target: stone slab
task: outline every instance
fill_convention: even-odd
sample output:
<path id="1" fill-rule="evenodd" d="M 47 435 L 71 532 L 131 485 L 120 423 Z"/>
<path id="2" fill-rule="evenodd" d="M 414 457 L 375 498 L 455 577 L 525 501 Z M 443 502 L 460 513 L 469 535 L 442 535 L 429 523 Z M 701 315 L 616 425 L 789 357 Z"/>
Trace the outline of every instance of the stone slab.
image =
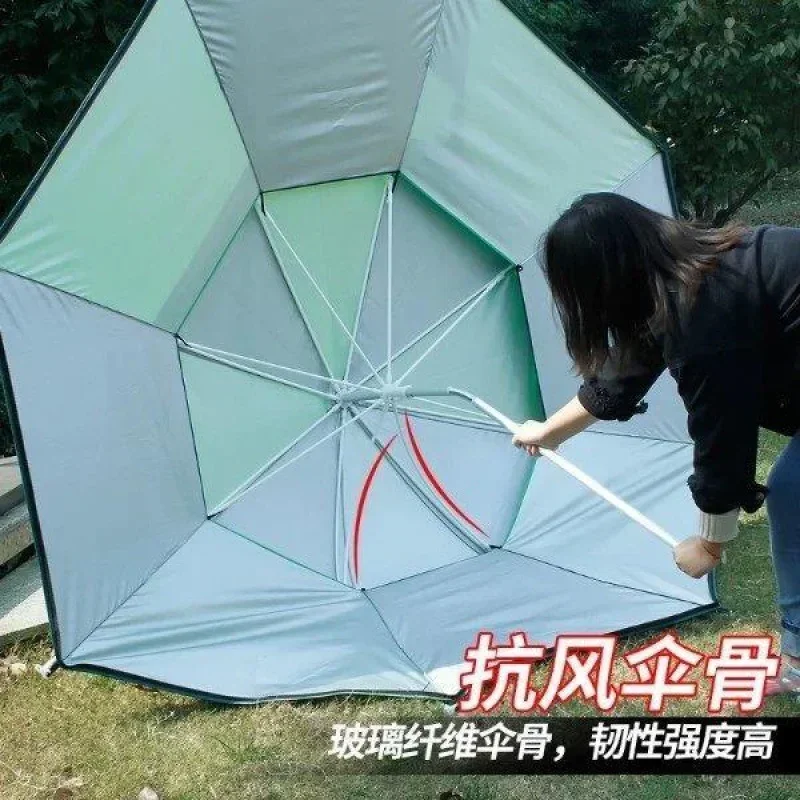
<path id="1" fill-rule="evenodd" d="M 19 639 L 29 637 L 47 630 L 48 620 L 38 561 L 34 556 L 0 579 L 0 649 Z"/>

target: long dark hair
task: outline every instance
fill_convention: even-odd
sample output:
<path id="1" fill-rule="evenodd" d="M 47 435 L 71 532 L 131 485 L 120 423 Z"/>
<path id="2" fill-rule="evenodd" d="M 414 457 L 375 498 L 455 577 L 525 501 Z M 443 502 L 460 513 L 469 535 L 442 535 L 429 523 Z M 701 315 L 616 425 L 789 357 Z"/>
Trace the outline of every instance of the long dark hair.
<path id="1" fill-rule="evenodd" d="M 681 308 L 689 307 L 694 300 L 706 274 L 716 266 L 719 254 L 736 246 L 748 228 L 738 224 L 712 228 L 662 215 L 628 198 L 609 192 L 584 194 L 551 226 L 544 239 L 544 269 L 564 330 L 567 348 L 579 373 L 585 376 L 597 373 L 613 351 L 617 359 L 623 360 L 634 354 L 643 337 L 672 327 Z"/>

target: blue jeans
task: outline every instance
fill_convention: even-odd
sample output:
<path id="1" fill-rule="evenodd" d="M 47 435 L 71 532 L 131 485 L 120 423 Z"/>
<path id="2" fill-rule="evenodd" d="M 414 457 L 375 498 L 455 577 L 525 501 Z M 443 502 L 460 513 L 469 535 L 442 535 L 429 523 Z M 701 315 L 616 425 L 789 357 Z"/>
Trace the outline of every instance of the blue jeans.
<path id="1" fill-rule="evenodd" d="M 800 432 L 789 443 L 774 465 L 768 480 L 767 508 L 770 524 L 772 552 L 778 592 L 778 603 L 781 614 L 782 640 L 781 649 L 783 654 L 800 658 Z"/>

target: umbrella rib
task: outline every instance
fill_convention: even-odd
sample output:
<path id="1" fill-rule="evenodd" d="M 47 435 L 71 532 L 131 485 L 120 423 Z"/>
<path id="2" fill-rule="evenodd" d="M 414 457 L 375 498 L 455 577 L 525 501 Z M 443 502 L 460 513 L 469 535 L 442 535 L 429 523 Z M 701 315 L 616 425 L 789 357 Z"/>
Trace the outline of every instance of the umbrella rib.
<path id="1" fill-rule="evenodd" d="M 393 357 L 395 361 L 429 335 L 452 317 L 460 312 L 466 306 L 490 290 L 515 269 L 515 266 L 509 266 L 498 275 L 458 303 L 457 305 L 431 324 L 395 353 Z M 364 386 L 372 377 L 368 376 L 360 380 L 358 386 Z M 379 370 L 385 369 L 386 363 L 379 365 Z"/>
<path id="2" fill-rule="evenodd" d="M 353 346 L 360 354 L 378 381 L 384 383 L 374 366 L 364 352 L 325 294 L 317 281 L 297 253 L 280 228 L 273 217 L 267 209 L 263 208 L 260 212 L 267 218 L 310 282 Z"/>
<path id="3" fill-rule="evenodd" d="M 487 296 L 511 271 L 507 269 L 491 281 L 477 294 L 447 327 L 431 344 L 413 363 L 403 374 L 398 380 L 400 384 L 407 378 L 409 374 L 417 368 L 433 351 L 477 306 L 481 300 Z"/>
<path id="4" fill-rule="evenodd" d="M 311 325 L 305 310 L 299 300 L 282 260 L 278 255 L 263 213 L 265 209 L 262 193 L 261 201 L 256 208 L 256 216 L 269 243 L 270 249 L 276 257 L 276 261 L 281 275 L 298 313 L 323 366 L 332 378 L 334 374 L 325 353 L 317 337 L 317 333 Z"/>
<path id="5" fill-rule="evenodd" d="M 380 225 L 383 215 L 383 210 L 386 197 L 385 192 L 378 212 L 376 222 L 373 231 L 368 258 L 363 280 L 355 319 L 354 330 L 354 335 L 356 335 L 360 328 L 365 299 L 371 275 L 373 262 L 379 233 Z M 348 377 L 350 373 L 354 348 L 351 339 L 346 367 L 344 375 Z M 387 187 L 392 182 L 392 175 L 387 175 Z"/>
<path id="6" fill-rule="evenodd" d="M 325 376 L 310 372 L 255 358 L 192 342 L 185 342 L 186 348 L 204 353 L 251 363 L 270 369 L 276 369 L 297 375 L 310 378 L 328 384 L 332 382 L 350 388 L 361 388 L 357 385 L 344 380 L 333 378 L 329 375 Z"/>
<path id="7" fill-rule="evenodd" d="M 465 414 L 478 420 L 482 420 L 485 419 L 485 415 L 471 410 L 465 409 L 446 403 L 429 398 L 420 396 L 414 396 L 413 399 L 418 402 L 422 402 L 453 411 L 459 412 L 461 414 Z"/>
<path id="8" fill-rule="evenodd" d="M 222 512 L 253 486 L 255 481 L 267 471 L 276 462 L 334 413 L 338 407 L 334 406 L 286 445 L 264 465 L 260 467 L 243 482 L 231 492 L 216 506 L 209 513 L 209 517 Z"/>
<path id="9" fill-rule="evenodd" d="M 425 409 L 417 408 L 398 404 L 394 407 L 400 412 L 407 413 L 412 416 L 431 419 L 435 421 L 441 421 L 450 424 L 468 427 L 472 429 L 505 434 L 507 433 L 506 429 L 499 425 L 487 419 L 460 417 L 456 415 Z"/>
<path id="10" fill-rule="evenodd" d="M 179 344 L 180 350 L 215 363 L 221 364 L 248 374 L 258 377 L 332 401 L 337 401 L 336 395 L 330 392 L 326 392 L 259 370 L 247 366 L 200 349 L 183 344 Z"/>
<path id="11" fill-rule="evenodd" d="M 348 554 L 348 546 L 344 516 L 343 487 L 344 437 L 340 437 L 338 444 L 335 491 L 335 512 L 334 528 L 335 532 L 334 553 L 334 560 L 337 577 L 345 573 L 346 565 L 349 561 Z M 344 557 L 344 565 L 341 558 Z"/>
<path id="12" fill-rule="evenodd" d="M 537 249 L 533 251 L 530 255 L 520 262 L 520 266 L 523 267 L 530 261 L 534 258 L 538 256 L 544 250 L 544 245 L 540 245 Z"/>
<path id="13" fill-rule="evenodd" d="M 387 221 L 388 225 L 387 248 L 387 353 L 386 369 L 387 383 L 392 384 L 392 320 L 393 316 L 392 297 L 393 293 L 392 289 L 393 275 L 393 194 L 391 185 L 387 185 Z"/>
<path id="14" fill-rule="evenodd" d="M 347 427 L 382 403 L 382 399 L 376 401 L 340 425 L 304 450 L 272 471 L 269 471 L 273 465 L 303 438 L 334 413 L 340 410 L 338 405 L 332 408 L 309 428 L 304 431 L 262 467 L 258 470 L 211 511 L 208 516 L 213 516 L 219 514 L 247 493 L 293 464 L 298 460 L 338 434 Z"/>

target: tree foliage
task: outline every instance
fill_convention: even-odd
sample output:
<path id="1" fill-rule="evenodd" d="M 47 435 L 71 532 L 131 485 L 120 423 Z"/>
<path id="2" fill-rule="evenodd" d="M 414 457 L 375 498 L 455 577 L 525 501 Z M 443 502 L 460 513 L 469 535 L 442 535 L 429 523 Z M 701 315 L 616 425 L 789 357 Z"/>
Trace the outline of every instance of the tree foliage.
<path id="1" fill-rule="evenodd" d="M 680 0 L 660 16 L 653 38 L 641 57 L 631 59 L 624 69 L 628 80 L 628 98 L 638 116 L 668 138 L 678 181 L 678 192 L 688 212 L 713 224 L 723 224 L 778 174 L 800 163 L 800 0 Z"/>
<path id="2" fill-rule="evenodd" d="M 612 92 L 617 92 L 621 87 L 622 74 L 619 64 L 638 56 L 652 36 L 656 12 L 669 5 L 669 0 L 507 0 L 508 5 L 538 30 L 597 81 Z"/>
<path id="3" fill-rule="evenodd" d="M 137 0 L 0 0 L 0 169 L 0 219 L 4 216 L 21 193 L 59 136 L 133 20 L 140 4 Z"/>

